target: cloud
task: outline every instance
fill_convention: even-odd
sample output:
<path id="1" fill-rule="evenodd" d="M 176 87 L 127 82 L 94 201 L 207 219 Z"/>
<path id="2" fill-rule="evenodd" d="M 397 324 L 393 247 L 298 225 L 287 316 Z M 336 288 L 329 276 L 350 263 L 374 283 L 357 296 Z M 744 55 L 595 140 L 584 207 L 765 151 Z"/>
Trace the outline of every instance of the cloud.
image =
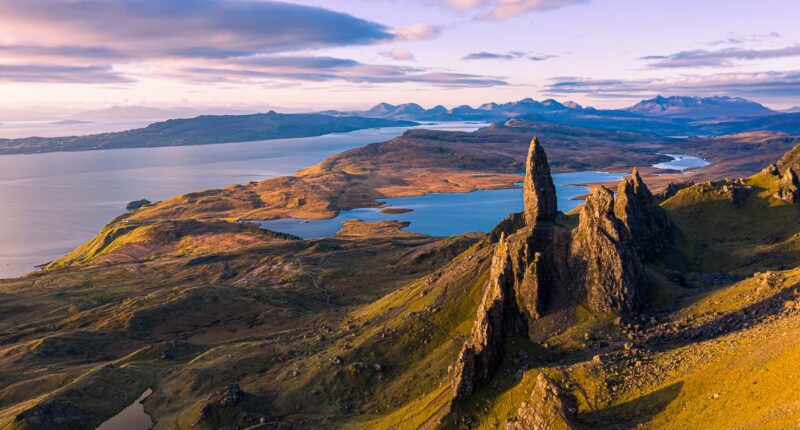
<path id="1" fill-rule="evenodd" d="M 5 82 L 63 83 L 92 83 L 96 84 L 127 83 L 132 81 L 115 71 L 111 66 L 102 65 L 96 66 L 78 66 L 19 64 L 14 65 L 0 64 L 0 81 Z"/>
<path id="2" fill-rule="evenodd" d="M 790 47 L 767 49 L 755 49 L 729 48 L 717 50 L 699 50 L 683 51 L 668 55 L 655 55 L 642 57 L 642 60 L 651 61 L 650 68 L 677 68 L 700 67 L 726 67 L 734 65 L 738 61 L 768 59 L 800 56 L 800 45 L 788 46 Z"/>
<path id="3" fill-rule="evenodd" d="M 495 20 L 504 20 L 530 12 L 538 11 L 542 12 L 555 10 L 570 5 L 587 3 L 591 0 L 439 0 L 450 8 L 462 10 L 482 10 L 481 18 Z"/>
<path id="4" fill-rule="evenodd" d="M 441 27 L 435 25 L 425 24 L 416 24 L 411 26 L 400 28 L 392 29 L 391 33 L 395 36 L 394 41 L 413 41 L 428 40 L 437 37 L 441 32 Z"/>
<path id="5" fill-rule="evenodd" d="M 480 51 L 482 52 L 477 52 L 471 53 L 463 57 L 462 60 L 515 60 L 525 58 L 529 59 L 531 61 L 543 61 L 557 57 L 554 55 L 530 55 L 520 51 L 494 52 Z"/>
<path id="6" fill-rule="evenodd" d="M 282 52 L 351 45 L 370 44 L 395 38 L 388 28 L 380 24 L 322 8 L 272 1 L 242 0 L 231 1 L 227 0 L 70 0 L 30 1 L 0 0 L 0 22 L 6 34 L 13 34 L 18 40 L 37 39 L 38 45 L 91 45 L 101 39 L 108 48 L 125 52 L 129 55 L 170 55 L 179 52 L 183 55 L 234 52 L 238 54 L 249 53 Z"/>
<path id="7" fill-rule="evenodd" d="M 558 56 L 550 54 L 545 54 L 543 55 L 532 55 L 528 56 L 528 60 L 536 62 L 545 61 L 549 59 L 555 58 Z"/>
<path id="8" fill-rule="evenodd" d="M 414 55 L 410 52 L 406 50 L 398 48 L 387 51 L 381 52 L 380 55 L 388 58 L 400 61 L 415 61 Z"/>
<path id="9" fill-rule="evenodd" d="M 508 85 L 502 78 L 387 65 L 370 65 L 347 59 L 311 55 L 310 51 L 327 48 L 426 40 L 439 36 L 440 26 L 424 24 L 395 28 L 323 8 L 268 0 L 0 0 L 0 25 L 7 36 L 0 47 L 0 81 L 123 83 L 141 77 L 167 78 L 206 83 L 225 82 L 247 83 L 336 81 L 387 84 L 410 82 L 442 87 L 482 87 Z M 414 59 L 410 52 L 400 49 L 388 49 L 382 55 L 395 60 L 409 61 Z M 125 76 L 119 70 L 126 70 L 131 75 Z"/>
<path id="10" fill-rule="evenodd" d="M 767 97 L 777 99 L 788 99 L 800 96 L 800 70 L 783 72 L 727 73 L 707 75 L 689 75 L 653 80 L 592 79 L 588 78 L 567 77 L 553 78 L 551 83 L 545 88 L 547 93 L 556 95 L 571 94 L 582 94 L 598 97 L 614 97 L 625 98 L 663 94 L 690 94 L 703 96 L 722 95 L 745 97 Z"/>
<path id="11" fill-rule="evenodd" d="M 731 32 L 727 37 L 715 40 L 709 43 L 708 46 L 731 45 L 738 45 L 746 43 L 756 43 L 771 39 L 781 38 L 781 34 L 777 32 L 770 32 L 766 33 L 762 33 L 745 35 L 739 35 Z"/>
<path id="12" fill-rule="evenodd" d="M 559 9 L 566 6 L 580 4 L 588 3 L 590 0 L 499 0 L 485 16 L 487 19 L 498 20 L 504 20 L 530 12 L 537 11 L 549 11 Z"/>
<path id="13" fill-rule="evenodd" d="M 501 53 L 497 53 L 482 51 L 480 52 L 471 53 L 462 58 L 464 60 L 512 60 L 522 58 L 525 54 L 524 52 L 514 51 L 505 52 Z"/>
<path id="14" fill-rule="evenodd" d="M 301 82 L 317 82 L 338 81 L 354 83 L 389 84 L 414 83 L 445 88 L 506 86 L 507 82 L 501 78 L 459 73 L 433 71 L 425 68 L 402 66 L 365 64 L 352 60 L 327 57 L 281 57 L 236 59 L 226 62 L 224 66 L 217 64 L 192 66 L 169 72 L 174 77 L 193 82 L 249 82 L 256 83 L 268 81 Z"/>
<path id="15" fill-rule="evenodd" d="M 478 8 L 485 5 L 489 0 L 442 0 L 444 4 L 452 8 L 465 10 Z"/>
<path id="16" fill-rule="evenodd" d="M 7 57 L 12 56 L 16 58 L 71 58 L 94 59 L 114 59 L 125 58 L 125 54 L 117 50 L 106 47 L 98 46 L 85 46 L 63 45 L 52 46 L 30 45 L 0 45 L 0 54 Z"/>

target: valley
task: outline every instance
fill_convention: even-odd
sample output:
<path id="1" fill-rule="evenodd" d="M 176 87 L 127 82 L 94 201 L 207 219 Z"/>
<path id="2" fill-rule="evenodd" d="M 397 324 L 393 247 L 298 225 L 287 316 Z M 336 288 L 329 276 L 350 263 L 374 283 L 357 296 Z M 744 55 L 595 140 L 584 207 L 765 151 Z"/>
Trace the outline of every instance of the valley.
<path id="1" fill-rule="evenodd" d="M 143 405 L 157 428 L 514 428 L 547 419 L 570 428 L 629 428 L 631 418 L 646 428 L 669 428 L 678 416 L 685 423 L 704 416 L 744 423 L 744 428 L 787 423 L 778 410 L 791 410 L 792 386 L 770 381 L 768 391 L 744 376 L 763 367 L 788 377 L 795 352 L 797 268 L 796 190 L 783 172 L 797 168 L 795 137 L 777 134 L 756 134 L 711 138 L 677 139 L 580 128 L 549 123 L 511 120 L 472 132 L 411 130 L 389 141 L 346 150 L 292 175 L 160 200 L 116 217 L 93 239 L 58 258 L 41 272 L 0 282 L 0 361 L 0 422 L 13 429 L 93 428 L 130 405 L 148 388 L 154 391 Z M 408 231 L 405 222 L 347 220 L 335 236 L 306 239 L 262 229 L 252 221 L 287 217 L 323 219 L 388 198 L 510 188 L 516 203 L 497 203 L 509 215 L 488 232 L 435 237 Z M 675 152 L 701 156 L 712 163 L 684 174 L 645 167 L 618 185 L 616 198 L 594 185 L 586 204 L 564 214 L 549 172 L 618 171 L 667 162 Z M 735 403 L 741 414 L 729 414 L 729 395 L 746 386 L 769 407 Z M 518 296 L 523 308 L 490 306 L 494 290 Z M 504 320 L 517 314 L 513 332 L 496 326 L 476 337 L 475 327 Z M 564 269 L 594 252 L 604 255 L 593 269 Z M 604 274 L 594 284 L 564 273 Z M 474 368 L 465 364 L 464 347 L 475 344 Z M 718 173 L 746 176 L 743 180 L 715 179 Z M 771 342 L 761 342 L 765 333 L 784 333 Z M 526 170 L 522 193 L 515 188 Z M 714 228 L 724 218 L 727 230 Z M 619 238 L 605 244 L 604 234 Z M 531 147 L 531 134 L 542 142 Z M 686 404 L 697 410 L 686 416 Z"/>

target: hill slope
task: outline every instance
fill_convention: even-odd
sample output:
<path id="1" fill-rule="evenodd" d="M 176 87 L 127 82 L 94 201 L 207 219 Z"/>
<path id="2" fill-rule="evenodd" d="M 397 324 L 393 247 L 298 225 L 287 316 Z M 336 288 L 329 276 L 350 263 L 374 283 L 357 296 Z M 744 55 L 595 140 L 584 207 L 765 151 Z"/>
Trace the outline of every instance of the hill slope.
<path id="1" fill-rule="evenodd" d="M 212 210 L 201 216 L 147 219 L 144 208 L 113 224 L 73 256 L 70 266 L 0 284 L 0 426 L 19 429 L 93 428 L 152 387 L 154 393 L 144 405 L 159 429 L 308 428 L 396 429 L 437 428 L 633 428 L 792 428 L 797 412 L 796 363 L 800 356 L 800 206 L 795 202 L 799 147 L 749 178 L 707 181 L 681 188 L 664 200 L 651 193 L 637 171 L 618 185 L 616 196 L 597 186 L 579 214 L 558 214 L 544 145 L 537 143 L 511 168 L 525 168 L 524 212 L 507 217 L 490 233 L 438 239 L 404 232 L 400 223 L 348 223 L 336 237 L 309 241 L 258 230 L 249 224 L 221 222 Z M 468 156 L 487 142 L 481 134 L 432 135 L 410 147 L 396 143 L 341 154 L 309 170 L 316 176 L 338 171 L 351 175 L 369 174 L 372 156 L 390 164 L 394 154 L 435 154 L 418 170 L 437 173 L 436 162 L 451 158 L 440 149 L 466 145 L 457 161 L 470 170 L 481 160 Z M 520 157 L 517 145 L 496 145 L 495 156 Z M 495 132 L 519 139 L 523 132 L 509 127 Z M 553 153 L 569 154 L 568 147 L 555 143 Z"/>
<path id="2" fill-rule="evenodd" d="M 0 154 L 37 153 L 63 151 L 78 151 L 108 149 L 177 146 L 240 142 L 284 138 L 303 137 L 334 133 L 347 132 L 366 128 L 412 126 L 414 122 L 358 117 L 336 117 L 308 114 L 281 114 L 270 112 L 265 114 L 243 115 L 209 115 L 186 119 L 173 119 L 152 124 L 144 128 L 96 135 L 48 138 L 35 137 L 18 139 L 0 139 Z"/>

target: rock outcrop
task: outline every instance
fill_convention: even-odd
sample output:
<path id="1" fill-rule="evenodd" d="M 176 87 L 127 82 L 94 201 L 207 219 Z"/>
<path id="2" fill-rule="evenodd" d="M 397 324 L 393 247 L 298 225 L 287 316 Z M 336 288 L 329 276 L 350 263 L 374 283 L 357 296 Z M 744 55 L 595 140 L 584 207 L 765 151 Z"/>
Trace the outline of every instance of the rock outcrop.
<path id="1" fill-rule="evenodd" d="M 557 215 L 557 203 L 555 187 L 553 183 L 547 158 L 543 149 L 536 138 L 532 138 L 526 163 L 526 173 L 523 186 L 524 190 L 524 213 L 527 224 L 532 225 L 538 220 L 551 221 L 555 220 Z"/>
<path id="2" fill-rule="evenodd" d="M 577 300 L 584 299 L 593 310 L 603 313 L 613 312 L 623 314 L 634 312 L 644 305 L 646 277 L 628 226 L 615 216 L 613 195 L 606 189 L 598 186 L 590 195 L 580 217 L 580 225 L 572 232 L 556 221 L 557 209 L 556 196 L 547 158 L 539 142 L 533 138 L 529 151 L 524 184 L 524 212 L 509 216 L 493 229 L 481 245 L 495 247 L 490 273 L 471 333 L 452 368 L 452 398 L 457 400 L 469 397 L 478 386 L 489 381 L 502 362 L 507 341 L 514 336 L 527 335 L 532 324 L 549 313 L 562 309 L 570 309 Z M 656 251 L 662 251 L 667 245 L 668 222 L 636 171 L 633 176 L 621 189 L 624 195 L 621 205 L 621 215 L 628 221 L 631 231 L 642 235 L 642 247 L 649 241 L 658 240 Z"/>
<path id="3" fill-rule="evenodd" d="M 488 381 L 497 367 L 501 363 L 506 341 L 509 336 L 526 333 L 527 327 L 516 305 L 514 292 L 515 276 L 506 238 L 501 236 L 492 260 L 489 282 L 477 312 L 477 317 L 470 336 L 460 354 L 453 370 L 453 399 L 463 399 L 470 395 L 478 384 Z"/>
<path id="4" fill-rule="evenodd" d="M 594 186 L 580 214 L 579 224 L 573 233 L 571 265 L 575 288 L 581 290 L 589 308 L 597 312 L 606 313 L 612 312 L 626 314 L 639 310 L 645 304 L 645 293 L 646 279 L 640 258 L 624 224 L 614 214 L 614 198 L 609 190 L 601 186 Z"/>
<path id="5" fill-rule="evenodd" d="M 15 416 L 15 424 L 24 428 L 45 430 L 63 428 L 85 428 L 89 422 L 89 414 L 75 406 L 58 402 L 48 402 L 36 406 Z"/>
<path id="6" fill-rule="evenodd" d="M 631 176 L 624 179 L 619 183 L 614 203 L 614 214 L 626 227 L 630 237 L 640 256 L 645 259 L 651 260 L 665 252 L 670 247 L 671 233 L 671 224 L 665 212 L 656 202 L 653 196 L 639 174 L 638 169 L 634 168 Z"/>
<path id="7" fill-rule="evenodd" d="M 575 398 L 542 374 L 539 374 L 529 400 L 523 402 L 518 411 L 516 420 L 506 425 L 506 430 L 567 430 L 575 428 L 575 423 L 577 412 L 577 403 Z"/>
<path id="8" fill-rule="evenodd" d="M 798 179 L 797 175 L 791 168 L 787 168 L 784 174 L 780 177 L 778 190 L 773 195 L 774 197 L 791 204 L 795 204 L 800 202 L 800 182 Z"/>

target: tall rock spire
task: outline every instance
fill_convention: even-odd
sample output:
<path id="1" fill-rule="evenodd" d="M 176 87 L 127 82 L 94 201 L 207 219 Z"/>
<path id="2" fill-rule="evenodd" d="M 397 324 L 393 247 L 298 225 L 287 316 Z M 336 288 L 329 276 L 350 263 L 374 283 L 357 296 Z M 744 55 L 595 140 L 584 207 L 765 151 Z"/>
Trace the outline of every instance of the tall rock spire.
<path id="1" fill-rule="evenodd" d="M 671 224 L 662 208 L 658 205 L 639 174 L 638 169 L 634 168 L 631 175 L 619 183 L 614 203 L 614 215 L 625 224 L 629 234 L 641 257 L 650 260 L 663 253 L 670 245 Z"/>
<path id="2" fill-rule="evenodd" d="M 551 176 L 547 156 L 535 136 L 531 142 L 526 164 L 526 173 L 524 181 L 524 213 L 527 224 L 531 225 L 540 220 L 550 221 L 555 220 L 557 213 L 556 191 Z"/>

